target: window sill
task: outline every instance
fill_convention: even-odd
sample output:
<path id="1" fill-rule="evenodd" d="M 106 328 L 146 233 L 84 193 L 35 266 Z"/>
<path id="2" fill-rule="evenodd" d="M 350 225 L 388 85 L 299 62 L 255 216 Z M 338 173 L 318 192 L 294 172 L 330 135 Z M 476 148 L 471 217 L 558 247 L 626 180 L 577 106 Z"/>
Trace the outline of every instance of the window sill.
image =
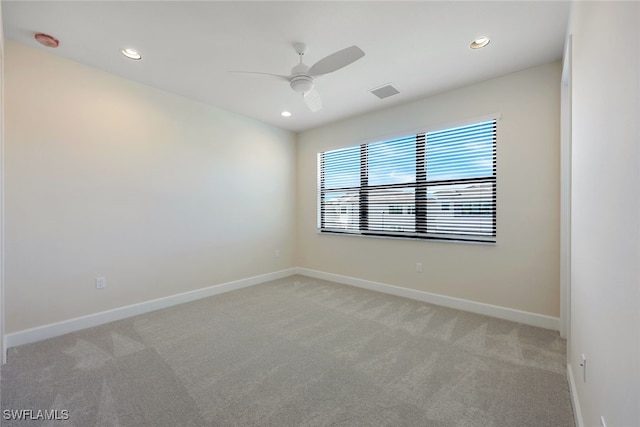
<path id="1" fill-rule="evenodd" d="M 473 244 L 494 246 L 498 245 L 496 241 L 473 240 L 469 240 L 457 238 L 449 238 L 429 237 L 429 238 L 413 236 L 402 236 L 374 234 L 349 233 L 336 231 L 324 231 L 317 229 L 316 232 L 319 235 L 327 235 L 351 237 L 369 238 L 386 239 L 424 242 L 447 243 L 454 243 Z"/>

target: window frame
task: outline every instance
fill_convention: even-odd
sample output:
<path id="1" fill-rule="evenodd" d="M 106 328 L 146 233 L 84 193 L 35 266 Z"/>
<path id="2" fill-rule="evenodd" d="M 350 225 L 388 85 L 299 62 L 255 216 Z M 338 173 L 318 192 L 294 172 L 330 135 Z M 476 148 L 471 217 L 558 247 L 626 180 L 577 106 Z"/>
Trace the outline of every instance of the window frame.
<path id="1" fill-rule="evenodd" d="M 427 130 L 408 132 L 402 138 L 410 139 L 415 135 L 415 182 L 369 185 L 369 145 L 381 142 L 391 142 L 395 139 L 377 140 L 318 153 L 318 216 L 317 233 L 322 234 L 332 234 L 356 236 L 396 238 L 418 240 L 448 241 L 495 244 L 497 240 L 497 169 L 498 125 L 500 113 L 484 117 Z M 492 144 L 492 176 L 431 180 L 427 179 L 427 135 L 469 126 L 480 125 L 493 121 Z M 483 209 L 487 206 L 491 206 L 490 212 L 492 217 L 492 234 L 454 233 L 435 233 L 429 231 L 429 211 L 427 197 L 429 187 L 435 187 L 449 185 L 467 185 L 470 184 L 489 184 L 492 188 L 491 204 L 482 203 Z M 409 232 L 405 231 L 375 230 L 370 229 L 369 206 L 369 197 L 375 190 L 394 190 L 414 189 L 414 203 L 406 208 L 406 212 L 414 217 L 414 230 Z M 354 149 L 360 146 L 359 171 L 359 185 L 328 189 L 324 188 L 325 179 L 325 154 L 342 150 Z M 327 204 L 326 195 L 333 193 L 358 194 L 358 229 L 345 229 L 326 227 L 325 213 Z M 450 213 L 455 216 L 456 204 L 452 201 L 446 201 Z M 461 216 L 473 216 L 470 210 Z M 476 215 L 486 216 L 486 212 Z"/>

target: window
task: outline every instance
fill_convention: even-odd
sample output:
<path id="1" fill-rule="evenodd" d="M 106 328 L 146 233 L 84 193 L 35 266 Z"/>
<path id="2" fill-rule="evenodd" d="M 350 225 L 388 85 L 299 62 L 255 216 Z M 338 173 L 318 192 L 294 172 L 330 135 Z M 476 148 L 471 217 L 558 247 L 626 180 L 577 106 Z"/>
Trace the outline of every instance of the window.
<path id="1" fill-rule="evenodd" d="M 389 206 L 389 214 L 395 215 L 399 215 L 403 214 L 403 206 L 401 205 L 392 205 L 394 206 Z"/>
<path id="2" fill-rule="evenodd" d="M 455 128 L 424 133 L 387 141 L 368 143 L 318 154 L 318 227 L 320 232 L 432 239 L 441 239 L 495 242 L 496 230 L 496 119 Z"/>

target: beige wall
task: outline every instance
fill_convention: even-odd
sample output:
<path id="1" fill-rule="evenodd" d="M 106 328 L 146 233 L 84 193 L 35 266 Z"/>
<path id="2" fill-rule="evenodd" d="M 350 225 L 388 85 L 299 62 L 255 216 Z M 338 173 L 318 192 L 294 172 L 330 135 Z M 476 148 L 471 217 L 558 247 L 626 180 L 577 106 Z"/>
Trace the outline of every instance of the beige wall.
<path id="1" fill-rule="evenodd" d="M 246 277 L 298 266 L 552 316 L 559 316 L 559 63 L 545 65 L 393 108 L 339 122 L 299 134 L 296 154 L 295 135 L 268 125 L 157 90 L 12 42 L 7 44 L 6 61 L 7 291 L 6 326 L 9 333 Z M 498 127 L 498 244 L 490 245 L 333 236 L 316 234 L 316 154 L 320 151 L 485 116 L 500 112 Z M 108 289 L 95 291 L 95 277 L 106 276 Z M 424 263 L 424 273 L 415 273 L 415 262 Z"/>
<path id="2" fill-rule="evenodd" d="M 576 2 L 572 9 L 570 33 L 573 41 L 572 58 L 572 147 L 571 314 L 569 348 L 571 369 L 581 410 L 580 414 L 585 426 L 599 426 L 602 415 L 608 426 L 640 426 L 640 121 L 640 52 L 637 47 L 640 36 L 640 4 L 636 2 Z M 586 381 L 580 366 L 582 353 L 587 357 Z"/>
<path id="3" fill-rule="evenodd" d="M 139 84 L 9 41 L 6 46 L 5 78 L 6 150 L 6 281 L 6 329 L 8 333 L 251 276 L 293 267 L 295 175 L 295 134 Z M 95 277 L 106 276 L 107 288 L 100 291 L 95 289 Z M 280 249 L 282 255 L 276 259 L 275 249 Z"/>
<path id="4" fill-rule="evenodd" d="M 5 268 L 4 263 L 4 228 L 2 224 L 4 223 L 4 112 L 4 44 L 5 46 L 2 14 L 0 5 L 0 359 L 1 363 L 6 363 L 5 340 L 5 332 L 4 309 L 5 304 L 4 287 L 4 272 Z"/>
<path id="5" fill-rule="evenodd" d="M 508 75 L 404 105 L 338 122 L 299 134 L 298 148 L 298 199 L 297 266 L 348 276 L 555 317 L 559 316 L 559 222 L 560 88 L 561 64 L 556 62 Z M 317 152 L 403 134 L 412 131 L 486 116 L 499 112 L 502 116 L 497 129 L 497 241 L 495 245 L 371 238 L 351 236 L 321 235 L 316 233 L 317 185 Z M 415 262 L 423 262 L 424 273 L 415 272 Z"/>

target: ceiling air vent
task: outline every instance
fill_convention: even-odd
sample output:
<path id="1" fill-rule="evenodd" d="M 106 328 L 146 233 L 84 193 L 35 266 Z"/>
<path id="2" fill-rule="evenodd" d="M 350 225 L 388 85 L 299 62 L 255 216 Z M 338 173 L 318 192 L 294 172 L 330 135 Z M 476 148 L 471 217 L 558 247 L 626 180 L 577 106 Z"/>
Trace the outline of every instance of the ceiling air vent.
<path id="1" fill-rule="evenodd" d="M 381 99 L 382 99 L 398 94 L 399 92 L 395 87 L 390 84 L 385 85 L 375 89 L 370 90 L 371 93 Z"/>

